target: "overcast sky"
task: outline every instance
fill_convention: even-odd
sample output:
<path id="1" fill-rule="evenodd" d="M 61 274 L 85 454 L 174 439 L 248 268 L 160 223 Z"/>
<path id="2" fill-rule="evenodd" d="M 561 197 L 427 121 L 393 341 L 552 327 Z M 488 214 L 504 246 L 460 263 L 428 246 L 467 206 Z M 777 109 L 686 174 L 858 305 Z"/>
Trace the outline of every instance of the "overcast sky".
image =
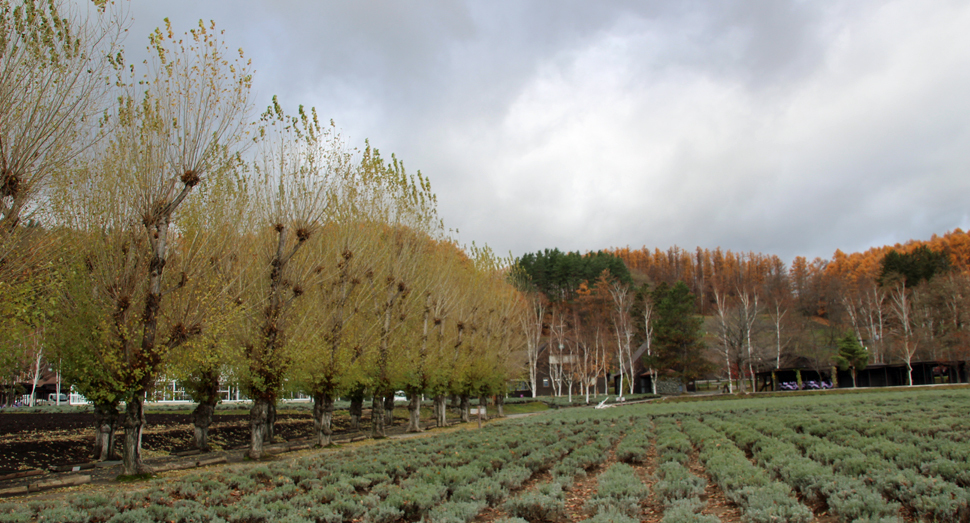
<path id="1" fill-rule="evenodd" d="M 546 248 L 586 251 L 618 246 L 716 248 L 777 254 L 788 263 L 795 256 L 830 258 L 836 249 L 850 252 L 970 226 L 970 2 L 941 0 L 793 2 L 775 0 L 743 1 L 353 1 L 133 0 L 129 49 L 144 44 L 148 33 L 168 16 L 177 30 L 185 31 L 202 19 L 215 21 L 231 47 L 242 47 L 254 63 L 257 107 L 265 107 L 275 93 L 287 109 L 314 105 L 323 119 L 333 119 L 353 145 L 368 139 L 388 157 L 393 151 L 411 171 L 421 170 L 431 180 L 447 228 L 459 229 L 461 243 L 487 243 L 499 253 L 518 255 Z"/>

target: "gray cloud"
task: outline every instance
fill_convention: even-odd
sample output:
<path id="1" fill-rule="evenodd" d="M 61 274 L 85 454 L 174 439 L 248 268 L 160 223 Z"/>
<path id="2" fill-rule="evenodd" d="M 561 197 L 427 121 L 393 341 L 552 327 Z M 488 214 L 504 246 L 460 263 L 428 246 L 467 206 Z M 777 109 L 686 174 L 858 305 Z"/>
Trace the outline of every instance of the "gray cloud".
<path id="1" fill-rule="evenodd" d="M 970 225 L 966 205 L 970 152 L 970 8 L 947 1 L 724 2 L 334 2 L 180 1 L 135 3 L 131 45 L 167 16 L 181 29 L 201 18 L 215 20 L 232 46 L 243 47 L 254 62 L 261 105 L 276 93 L 286 105 L 314 105 L 359 144 L 366 138 L 432 178 L 447 225 L 461 230 L 461 240 L 488 244 L 517 255 L 547 247 L 584 250 L 626 245 L 705 247 L 813 257 L 914 238 Z"/>

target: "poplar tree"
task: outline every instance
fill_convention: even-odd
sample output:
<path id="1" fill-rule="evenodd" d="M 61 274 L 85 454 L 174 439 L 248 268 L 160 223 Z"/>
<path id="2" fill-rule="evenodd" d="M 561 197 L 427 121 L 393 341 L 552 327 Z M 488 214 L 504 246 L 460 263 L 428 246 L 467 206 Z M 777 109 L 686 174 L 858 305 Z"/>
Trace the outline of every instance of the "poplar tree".
<path id="1" fill-rule="evenodd" d="M 109 134 L 107 143 L 85 171 L 60 191 L 59 220 L 89 240 L 80 266 L 89 281 L 93 312 L 102 318 L 89 318 L 90 312 L 73 305 L 69 309 L 98 333 L 84 348 L 92 351 L 111 387 L 104 393 L 126 401 L 123 474 L 132 475 L 147 471 L 141 460 L 140 446 L 144 420 L 143 403 L 173 351 L 204 331 L 207 321 L 205 296 L 184 294 L 207 260 L 197 254 L 205 240 L 200 236 L 188 237 L 179 233 L 180 208 L 192 192 L 214 174 L 238 167 L 237 153 L 246 142 L 245 131 L 248 124 L 250 76 L 243 55 L 231 58 L 213 25 L 202 25 L 177 38 L 167 21 L 164 30 L 158 29 L 149 37 L 151 57 L 143 63 L 144 74 L 124 64 L 121 55 L 113 60 L 119 69 L 117 106 L 102 121 Z M 73 296 L 76 304 L 89 299 Z"/>
<path id="2" fill-rule="evenodd" d="M 0 373 L 12 383 L 31 364 L 35 379 L 45 355 L 45 331 L 37 320 L 52 309 L 48 300 L 38 301 L 35 290 L 45 281 L 50 281 L 60 249 L 59 236 L 50 233 L 51 223 L 46 200 L 51 184 L 71 177 L 78 157 L 90 148 L 102 134 L 98 132 L 97 118 L 109 102 L 111 64 L 105 57 L 118 51 L 125 22 L 118 9 L 106 6 L 88 8 L 61 1 L 35 0 L 16 1 L 0 0 Z"/>
<path id="3" fill-rule="evenodd" d="M 334 194 L 332 180 L 351 167 L 350 156 L 334 126 L 324 127 L 319 122 L 315 110 L 305 110 L 301 105 L 295 116 L 287 115 L 274 96 L 273 103 L 261 116 L 259 155 L 252 167 L 255 175 L 248 256 L 253 260 L 247 275 L 247 295 L 243 298 L 248 315 L 239 335 L 244 351 L 243 385 L 254 402 L 250 413 L 251 439 L 247 455 L 252 459 L 261 459 L 264 441 L 272 440 L 276 400 L 296 355 L 307 349 L 312 316 L 309 312 L 315 305 L 305 295 L 322 276 L 310 245 L 323 240 L 321 235 Z"/>

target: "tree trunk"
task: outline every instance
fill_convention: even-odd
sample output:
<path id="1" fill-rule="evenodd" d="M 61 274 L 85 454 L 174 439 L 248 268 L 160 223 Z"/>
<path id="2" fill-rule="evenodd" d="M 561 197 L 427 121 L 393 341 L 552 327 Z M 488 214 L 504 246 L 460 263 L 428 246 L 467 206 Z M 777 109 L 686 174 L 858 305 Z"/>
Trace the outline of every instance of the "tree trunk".
<path id="1" fill-rule="evenodd" d="M 124 424 L 125 431 L 123 445 L 123 464 L 122 475 L 136 475 L 150 471 L 141 461 L 141 435 L 144 424 L 144 392 L 133 394 L 126 404 Z"/>
<path id="2" fill-rule="evenodd" d="M 327 394 L 315 394 L 314 399 L 313 417 L 314 419 L 314 435 L 316 439 L 316 446 L 325 447 L 331 445 L 332 427 L 331 429 L 332 416 L 334 409 L 334 396 Z"/>
<path id="3" fill-rule="evenodd" d="M 411 393 L 409 396 L 409 402 L 408 406 L 409 414 L 409 423 L 406 432 L 410 433 L 423 431 L 420 426 L 420 417 L 421 395 L 417 393 Z"/>
<path id="4" fill-rule="evenodd" d="M 392 426 L 394 421 L 393 415 L 394 403 L 394 393 L 390 393 L 384 397 L 384 406 L 385 422 L 385 426 Z"/>
<path id="5" fill-rule="evenodd" d="M 38 351 L 36 358 L 35 366 L 35 370 L 33 376 L 33 380 L 29 404 L 30 407 L 34 407 L 36 404 L 36 394 L 37 384 L 39 380 L 41 363 L 43 356 L 43 351 Z"/>
<path id="6" fill-rule="evenodd" d="M 461 394 L 460 399 L 461 421 L 465 423 L 470 421 L 469 415 L 470 405 L 469 396 L 465 394 Z"/>
<path id="7" fill-rule="evenodd" d="M 364 389 L 362 386 L 358 386 L 350 393 L 350 400 L 349 413 L 351 420 L 351 430 L 360 431 L 360 423 L 362 415 L 364 398 Z"/>
<path id="8" fill-rule="evenodd" d="M 246 456 L 253 460 L 260 460 L 263 454 L 263 445 L 266 439 L 266 431 L 270 402 L 267 398 L 254 398 L 250 414 L 251 437 L 250 446 Z"/>
<path id="9" fill-rule="evenodd" d="M 479 397 L 479 408 L 480 418 L 482 421 L 486 421 L 489 419 L 487 413 L 488 397 L 484 395 Z"/>
<path id="10" fill-rule="evenodd" d="M 217 398 L 213 398 L 207 401 L 201 401 L 193 411 L 192 416 L 194 427 L 194 438 L 196 448 L 203 452 L 208 452 L 211 450 L 208 443 L 209 428 L 211 424 Z"/>
<path id="11" fill-rule="evenodd" d="M 738 389 L 739 393 L 744 394 L 746 393 L 746 381 L 747 379 L 744 375 L 744 365 L 742 361 L 740 355 L 737 362 L 737 366 L 739 370 L 738 383 Z"/>
<path id="12" fill-rule="evenodd" d="M 373 396 L 372 403 L 371 422 L 372 420 L 372 437 L 376 439 L 386 438 L 385 429 L 384 398 L 379 393 L 375 392 Z"/>
<path id="13" fill-rule="evenodd" d="M 857 375 L 856 370 L 854 367 L 851 370 L 851 374 L 853 382 L 853 388 L 857 388 L 857 383 L 856 379 Z"/>
<path id="14" fill-rule="evenodd" d="M 114 452 L 114 440 L 119 414 L 117 408 L 117 404 L 109 403 L 97 403 L 94 410 L 96 425 L 96 435 L 94 449 L 94 458 L 98 461 L 106 461 L 116 459 L 117 457 Z"/>
<path id="15" fill-rule="evenodd" d="M 352 398 L 349 408 L 351 430 L 360 431 L 360 424 L 363 408 L 363 398 Z"/>
<path id="16" fill-rule="evenodd" d="M 211 424 L 215 406 L 220 402 L 219 387 L 220 376 L 217 370 L 210 369 L 202 371 L 196 376 L 197 380 L 192 388 L 193 398 L 199 403 L 192 415 L 193 419 L 195 444 L 196 448 L 203 452 L 209 452 L 210 448 L 208 442 L 209 428 Z"/>
<path id="17" fill-rule="evenodd" d="M 447 409 L 446 396 L 443 394 L 439 394 L 434 397 L 434 414 L 437 428 L 447 427 Z"/>
<path id="18" fill-rule="evenodd" d="M 276 404 L 276 400 L 272 401 L 269 401 L 267 405 L 267 411 L 264 436 L 266 443 L 272 444 L 275 437 L 275 423 L 277 415 Z"/>
<path id="19" fill-rule="evenodd" d="M 501 418 L 505 417 L 504 412 L 504 395 L 500 394 L 496 396 L 496 405 L 497 417 Z"/>

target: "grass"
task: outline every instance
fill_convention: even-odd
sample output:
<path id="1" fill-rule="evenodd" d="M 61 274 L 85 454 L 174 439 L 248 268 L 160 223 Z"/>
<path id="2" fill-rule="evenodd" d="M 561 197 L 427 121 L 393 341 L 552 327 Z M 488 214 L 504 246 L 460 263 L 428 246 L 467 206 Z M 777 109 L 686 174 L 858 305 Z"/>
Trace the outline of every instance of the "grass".
<path id="1" fill-rule="evenodd" d="M 527 403 L 508 404 L 504 405 L 503 410 L 505 415 L 516 414 L 522 414 L 538 412 L 549 410 L 549 406 L 541 401 L 536 401 Z"/>

